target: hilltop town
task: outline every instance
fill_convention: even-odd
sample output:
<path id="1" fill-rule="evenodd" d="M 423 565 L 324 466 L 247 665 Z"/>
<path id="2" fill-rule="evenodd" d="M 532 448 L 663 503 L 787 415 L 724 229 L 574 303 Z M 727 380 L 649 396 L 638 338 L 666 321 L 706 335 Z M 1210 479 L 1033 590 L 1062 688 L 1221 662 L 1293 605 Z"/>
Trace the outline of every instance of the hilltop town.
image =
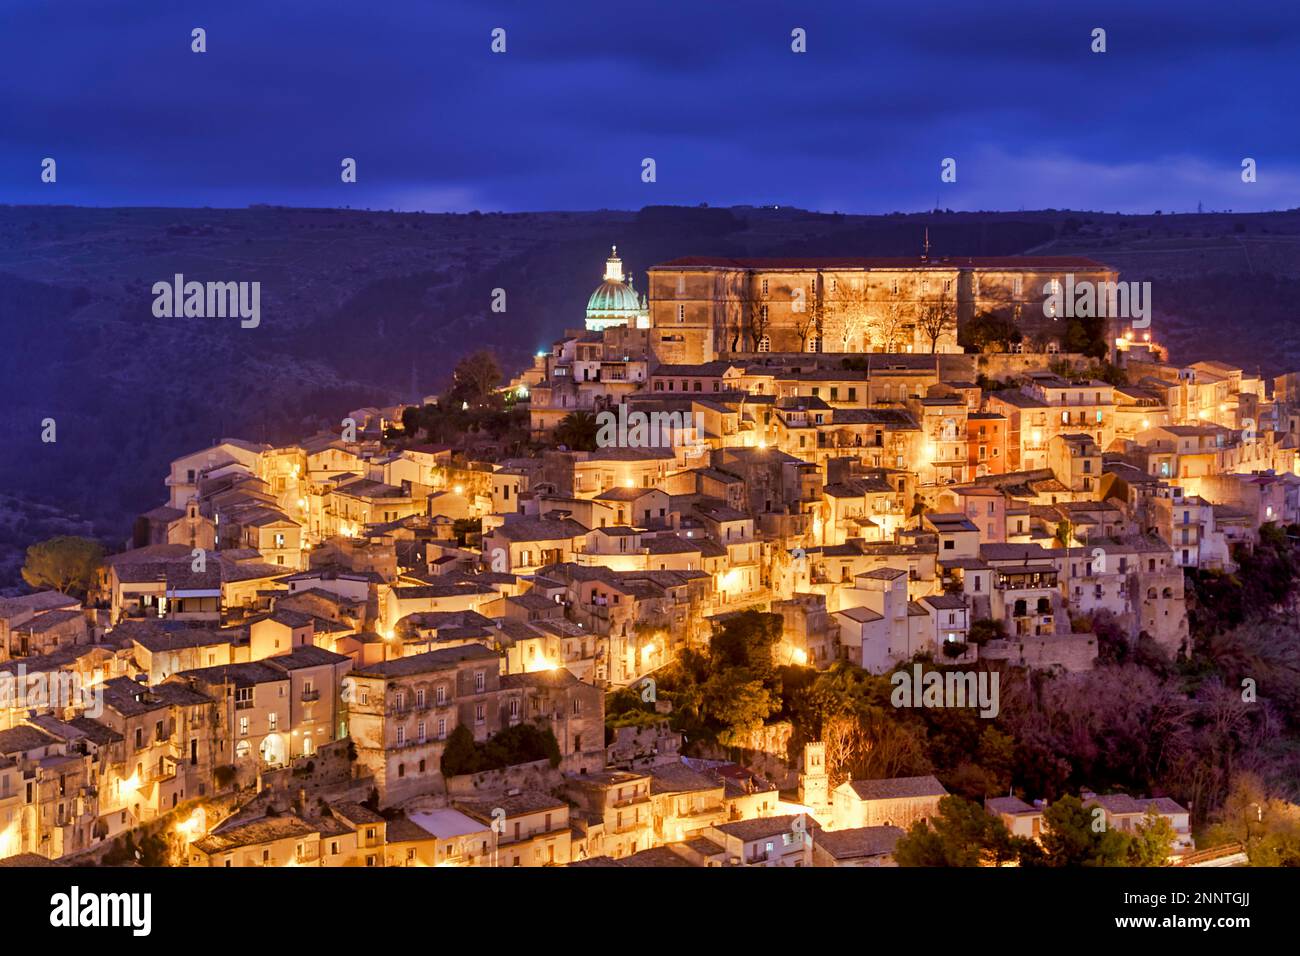
<path id="1" fill-rule="evenodd" d="M 354 409 L 332 430 L 277 447 L 232 436 L 176 459 L 125 547 L 95 558 L 87 576 L 0 603 L 0 856 L 19 862 L 249 866 L 883 866 L 952 860 L 934 825 L 963 820 L 982 834 L 970 863 L 1072 863 L 1060 838 L 1073 814 L 1102 822 L 1092 854 L 1116 864 L 1240 862 L 1253 835 L 1222 824 L 1233 801 L 1288 814 L 1287 795 L 1230 775 L 1223 754 L 1265 779 L 1270 742 L 1298 717 L 1260 669 L 1206 652 L 1201 639 L 1295 612 L 1292 526 L 1300 523 L 1300 376 L 1263 377 L 1216 360 L 1178 364 L 1151 323 L 1150 293 L 1089 257 L 932 257 L 928 245 L 918 258 L 687 258 L 652 266 L 643 292 L 613 249 L 583 318 L 511 376 L 485 351 L 462 359 L 452 389 L 418 403 Z M 1132 722 L 1133 748 L 1101 745 L 1112 720 Z M 46 543 L 48 564 L 73 563 L 66 538 Z M 1055 713 L 1078 719 L 1073 730 L 1049 726 Z M 917 680 L 903 704 L 892 690 Z"/>

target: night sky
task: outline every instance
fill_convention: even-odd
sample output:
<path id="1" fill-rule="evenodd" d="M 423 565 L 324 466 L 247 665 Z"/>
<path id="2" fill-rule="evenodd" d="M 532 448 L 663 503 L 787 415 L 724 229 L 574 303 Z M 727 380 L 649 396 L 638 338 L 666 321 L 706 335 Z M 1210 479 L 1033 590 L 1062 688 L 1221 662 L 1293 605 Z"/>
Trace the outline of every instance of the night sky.
<path id="1" fill-rule="evenodd" d="M 914 0 L 910 2 L 461 2 L 434 0 L 223 0 L 206 4 L 171 0 L 4 0 L 0 7 L 0 202 L 116 205 L 242 206 L 253 203 L 438 211 L 634 208 L 656 203 L 776 203 L 847 212 L 1060 208 L 1134 212 L 1282 209 L 1299 206 L 1300 3 L 1280 2 Z M 40 183 L 40 162 L 47 155 L 58 160 L 58 184 Z M 359 183 L 340 183 L 341 158 L 358 159 Z M 190 53 L 190 30 L 205 27 L 209 52 Z M 942 158 L 958 159 L 956 184 L 939 182 Z M 1258 183 L 1241 183 L 1242 157 L 1258 161 Z M 1090 52 L 1092 28 L 1107 29 L 1107 53 Z M 507 53 L 489 51 L 494 27 L 507 30 Z M 806 29 L 808 53 L 790 52 L 794 27 Z M 642 158 L 657 162 L 657 183 L 641 182 Z"/>

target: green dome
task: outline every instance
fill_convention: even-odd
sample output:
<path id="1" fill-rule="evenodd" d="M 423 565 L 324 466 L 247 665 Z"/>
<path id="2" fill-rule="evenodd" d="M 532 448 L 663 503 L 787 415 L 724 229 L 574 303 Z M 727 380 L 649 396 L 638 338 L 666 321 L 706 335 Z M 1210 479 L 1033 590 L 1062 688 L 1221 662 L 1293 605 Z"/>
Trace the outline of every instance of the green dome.
<path id="1" fill-rule="evenodd" d="M 640 313 L 641 309 L 640 299 L 636 292 L 625 283 L 608 278 L 595 290 L 589 299 L 587 307 L 588 315 L 596 314 L 625 313 L 630 317 L 634 317 Z"/>

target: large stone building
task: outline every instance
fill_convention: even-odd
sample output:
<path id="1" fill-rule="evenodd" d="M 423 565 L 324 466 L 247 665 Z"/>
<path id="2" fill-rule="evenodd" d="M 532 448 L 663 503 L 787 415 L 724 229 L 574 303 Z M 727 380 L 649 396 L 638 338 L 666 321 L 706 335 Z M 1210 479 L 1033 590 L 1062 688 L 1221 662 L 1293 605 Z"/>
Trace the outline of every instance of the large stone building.
<path id="1" fill-rule="evenodd" d="M 696 363 L 735 353 L 780 352 L 958 352 L 958 325 L 987 310 L 1015 322 L 1024 337 L 1024 348 L 1035 351 L 1064 351 L 1068 321 L 1046 305 L 1053 281 L 1068 289 L 1082 282 L 1116 282 L 1118 273 L 1095 261 L 1084 257 L 913 258 L 755 258 L 685 257 L 650 268 L 649 315 L 653 346 L 661 362 Z"/>

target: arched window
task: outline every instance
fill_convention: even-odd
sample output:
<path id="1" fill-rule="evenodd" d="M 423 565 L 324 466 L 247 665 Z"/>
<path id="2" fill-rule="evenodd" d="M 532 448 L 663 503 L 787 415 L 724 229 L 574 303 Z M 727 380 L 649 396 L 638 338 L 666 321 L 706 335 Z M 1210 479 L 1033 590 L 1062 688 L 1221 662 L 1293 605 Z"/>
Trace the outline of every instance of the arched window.
<path id="1" fill-rule="evenodd" d="M 757 344 L 757 352 L 770 352 L 770 337 L 767 335 L 763 335 L 759 340 Z"/>
<path id="2" fill-rule="evenodd" d="M 1045 597 L 1040 597 L 1037 602 L 1037 613 L 1042 614 L 1050 614 L 1051 610 L 1050 601 Z"/>
<path id="3" fill-rule="evenodd" d="M 1154 600 L 1157 596 L 1157 589 L 1153 587 L 1148 589 L 1147 598 Z"/>
<path id="4" fill-rule="evenodd" d="M 1163 588 L 1162 597 L 1168 599 L 1173 597 L 1173 593 L 1171 588 L 1167 587 Z"/>
<path id="5" fill-rule="evenodd" d="M 814 335 L 808 339 L 807 347 L 807 351 L 811 353 L 816 353 L 821 352 L 821 337 Z"/>

